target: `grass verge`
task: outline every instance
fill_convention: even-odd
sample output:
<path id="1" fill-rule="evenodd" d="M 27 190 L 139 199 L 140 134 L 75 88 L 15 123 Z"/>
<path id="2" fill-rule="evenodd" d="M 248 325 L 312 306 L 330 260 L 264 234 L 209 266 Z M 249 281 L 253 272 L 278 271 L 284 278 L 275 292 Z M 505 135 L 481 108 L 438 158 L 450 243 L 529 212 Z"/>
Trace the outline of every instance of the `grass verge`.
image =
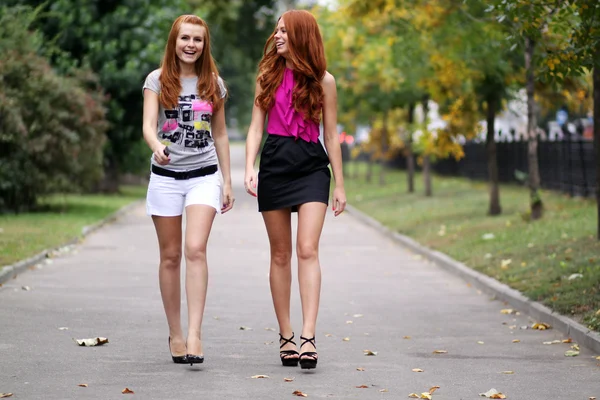
<path id="1" fill-rule="evenodd" d="M 121 186 L 121 193 L 113 195 L 79 195 L 71 194 L 50 196 L 41 200 L 39 211 L 17 214 L 0 215 L 0 267 L 31 257 L 44 250 L 56 247 L 82 234 L 82 228 L 100 221 L 124 206 L 145 196 L 146 186 Z"/>
<path id="2" fill-rule="evenodd" d="M 433 197 L 425 197 L 421 174 L 415 176 L 416 192 L 412 194 L 407 193 L 407 174 L 403 171 L 387 169 L 385 184 L 379 184 L 378 167 L 374 167 L 373 182 L 365 181 L 366 163 L 348 163 L 347 168 L 346 187 L 348 202 L 393 230 L 413 238 L 422 244 L 442 252 L 476 270 L 486 274 L 520 291 L 525 295 L 600 332 L 600 243 L 596 238 L 596 204 L 592 200 L 573 198 L 554 192 L 542 193 L 545 209 L 543 219 L 533 222 L 528 220 L 528 190 L 516 185 L 502 185 L 500 192 L 503 214 L 494 218 L 487 215 L 489 199 L 486 183 L 451 177 L 433 177 Z"/>

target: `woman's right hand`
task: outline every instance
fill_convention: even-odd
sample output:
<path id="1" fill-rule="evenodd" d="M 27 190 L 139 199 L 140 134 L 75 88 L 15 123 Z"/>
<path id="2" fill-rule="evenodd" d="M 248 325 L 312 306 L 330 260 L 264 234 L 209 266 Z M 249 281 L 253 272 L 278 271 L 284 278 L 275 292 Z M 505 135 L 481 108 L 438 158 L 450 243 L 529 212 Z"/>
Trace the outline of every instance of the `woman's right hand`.
<path id="1" fill-rule="evenodd" d="M 257 175 L 253 167 L 249 167 L 251 168 L 246 168 L 244 184 L 246 192 L 252 196 L 257 197 L 256 191 L 257 183 Z"/>
<path id="2" fill-rule="evenodd" d="M 153 152 L 153 156 L 156 162 L 160 165 L 166 165 L 170 162 L 170 158 L 168 156 L 168 151 L 167 146 L 159 142 L 154 147 Z"/>

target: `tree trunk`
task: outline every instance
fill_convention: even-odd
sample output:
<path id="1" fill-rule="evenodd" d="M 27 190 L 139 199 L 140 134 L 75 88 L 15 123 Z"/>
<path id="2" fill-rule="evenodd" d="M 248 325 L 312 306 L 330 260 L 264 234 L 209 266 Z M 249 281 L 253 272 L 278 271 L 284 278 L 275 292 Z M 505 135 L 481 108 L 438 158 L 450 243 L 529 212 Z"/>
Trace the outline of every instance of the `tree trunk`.
<path id="1" fill-rule="evenodd" d="M 499 215 L 502 211 L 500 203 L 499 188 L 499 178 L 497 158 L 497 148 L 495 140 L 495 120 L 498 100 L 493 93 L 487 100 L 487 126 L 486 147 L 488 168 L 490 199 L 488 214 L 491 215 Z"/>
<path id="2" fill-rule="evenodd" d="M 430 155 L 426 154 L 423 154 L 423 173 L 425 189 L 425 196 L 430 197 L 432 196 L 431 169 L 431 162 Z M 423 99 L 422 103 L 423 107 L 423 130 L 427 132 L 428 126 L 428 115 L 429 109 L 428 104 L 429 96 L 426 95 Z"/>
<path id="3" fill-rule="evenodd" d="M 385 161 L 387 150 L 388 145 L 387 141 L 388 129 L 388 116 L 389 110 L 386 109 L 383 114 L 383 123 L 381 135 L 381 142 L 380 140 L 381 148 L 380 170 L 379 175 L 379 184 L 383 186 L 385 183 Z"/>
<path id="4" fill-rule="evenodd" d="M 600 67 L 596 66 L 593 71 L 594 97 L 593 125 L 594 133 L 594 139 L 596 158 L 596 189 L 597 211 L 597 236 L 600 241 Z M 600 52 L 598 48 L 595 51 Z"/>
<path id="5" fill-rule="evenodd" d="M 534 40 L 530 37 L 526 37 L 525 63 L 526 71 L 527 105 L 527 114 L 528 120 L 527 124 L 528 136 L 528 159 L 529 179 L 531 218 L 534 220 L 541 218 L 543 210 L 543 204 L 539 193 L 540 185 L 540 180 L 539 167 L 537 153 L 538 144 L 537 135 L 537 125 L 535 109 L 534 88 L 535 83 L 533 58 L 534 54 L 535 44 Z"/>
<path id="6" fill-rule="evenodd" d="M 408 133 L 406 142 L 405 147 L 405 153 L 406 157 L 407 167 L 408 193 L 414 193 L 415 189 L 414 188 L 415 161 L 414 154 L 412 148 L 412 131 L 414 128 L 413 124 L 414 122 L 414 112 L 415 104 L 410 102 L 408 110 Z"/>

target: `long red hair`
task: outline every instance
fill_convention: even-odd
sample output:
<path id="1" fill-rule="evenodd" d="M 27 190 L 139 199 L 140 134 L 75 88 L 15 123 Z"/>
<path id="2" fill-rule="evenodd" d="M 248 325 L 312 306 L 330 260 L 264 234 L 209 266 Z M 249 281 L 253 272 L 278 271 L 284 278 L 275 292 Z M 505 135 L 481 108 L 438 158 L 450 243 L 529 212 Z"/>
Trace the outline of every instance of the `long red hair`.
<path id="1" fill-rule="evenodd" d="M 219 109 L 223 106 L 224 100 L 221 96 L 221 90 L 218 84 L 218 79 L 219 75 L 217 67 L 210 50 L 210 36 L 208 26 L 204 20 L 197 16 L 193 15 L 181 15 L 174 22 L 171 28 L 161 64 L 161 70 L 160 79 L 161 89 L 159 99 L 164 108 L 176 108 L 182 88 L 180 77 L 180 68 L 179 59 L 176 54 L 176 43 L 182 23 L 186 23 L 198 25 L 205 29 L 204 45 L 202 53 L 195 63 L 195 72 L 198 77 L 197 88 L 198 94 L 205 100 L 211 102 L 215 111 Z"/>
<path id="2" fill-rule="evenodd" d="M 304 118 L 318 123 L 320 120 L 324 96 L 323 89 L 321 83 L 326 71 L 326 61 L 322 37 L 316 20 L 312 14 L 303 10 L 291 10 L 282 14 L 280 18 L 284 21 L 287 37 L 288 57 L 294 71 L 295 85 L 293 95 L 294 109 L 304 114 Z M 259 64 L 257 81 L 263 90 L 256 98 L 256 105 L 267 112 L 272 107 L 276 90 L 281 84 L 286 65 L 286 59 L 282 56 L 277 54 L 277 49 L 275 45 L 275 30 L 268 39 L 264 48 L 264 55 Z"/>

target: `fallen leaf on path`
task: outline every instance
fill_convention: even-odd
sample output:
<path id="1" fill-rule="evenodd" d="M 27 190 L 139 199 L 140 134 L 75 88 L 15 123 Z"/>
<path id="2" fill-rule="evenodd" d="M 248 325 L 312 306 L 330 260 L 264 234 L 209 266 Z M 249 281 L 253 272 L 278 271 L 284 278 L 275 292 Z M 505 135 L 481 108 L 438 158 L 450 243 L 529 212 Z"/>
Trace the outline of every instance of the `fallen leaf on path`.
<path id="1" fill-rule="evenodd" d="M 596 397 L 589 397 L 589 400 L 596 400 Z"/>
<path id="2" fill-rule="evenodd" d="M 212 317 L 216 320 L 219 320 L 221 318 L 217 316 Z"/>
<path id="3" fill-rule="evenodd" d="M 389 392 L 389 390 L 384 388 L 385 389 L 380 389 L 379 392 Z"/>
<path id="4" fill-rule="evenodd" d="M 477 344 L 483 345 L 485 343 L 482 341 L 478 341 Z"/>
<path id="5" fill-rule="evenodd" d="M 571 349 L 578 351 L 580 350 L 580 348 L 578 344 L 573 344 L 571 347 Z"/>
<path id="6" fill-rule="evenodd" d="M 350 341 L 350 338 L 348 337 L 341 339 L 344 341 Z"/>
<path id="7" fill-rule="evenodd" d="M 543 342 L 544 345 L 548 345 L 557 344 L 564 343 L 560 340 L 552 340 L 554 341 L 549 341 Z"/>
<path id="8" fill-rule="evenodd" d="M 440 386 L 434 386 L 429 389 L 429 393 L 432 394 L 438 389 L 440 389 Z"/>
<path id="9" fill-rule="evenodd" d="M 353 324 L 353 321 L 349 320 L 345 322 L 347 323 L 345 324 Z"/>
<path id="10" fill-rule="evenodd" d="M 412 369 L 412 372 L 424 372 L 424 370 L 419 368 L 416 368 Z"/>
<path id="11" fill-rule="evenodd" d="M 244 326 L 242 326 L 238 329 L 241 330 L 252 330 L 252 328 L 250 327 Z"/>
<path id="12" fill-rule="evenodd" d="M 447 350 L 435 350 L 434 349 L 433 354 L 444 354 L 448 353 Z"/>
<path id="13" fill-rule="evenodd" d="M 32 289 L 28 286 L 22 286 L 21 289 L 25 291 L 29 291 Z"/>
<path id="14" fill-rule="evenodd" d="M 600 356 L 596 356 L 598 357 L 595 357 L 595 359 L 600 361 Z"/>
<path id="15" fill-rule="evenodd" d="M 515 325 L 510 325 L 509 328 L 510 330 L 514 330 L 518 327 Z"/>
<path id="16" fill-rule="evenodd" d="M 356 388 L 368 388 L 368 386 L 366 385 L 359 385 L 361 386 L 356 386 Z"/>
<path id="17" fill-rule="evenodd" d="M 520 341 L 520 339 L 516 339 L 512 340 L 512 343 L 519 343 Z"/>
<path id="18" fill-rule="evenodd" d="M 360 367 L 355 369 L 358 371 L 362 371 L 360 372 L 365 371 L 365 368 Z"/>
<path id="19" fill-rule="evenodd" d="M 403 339 L 407 339 L 407 340 L 412 338 L 410 337 L 412 336 L 404 336 Z"/>
<path id="20" fill-rule="evenodd" d="M 13 393 L 0 393 L 0 398 L 5 398 L 12 397 L 13 395 Z"/>
<path id="21" fill-rule="evenodd" d="M 84 346 L 88 347 L 99 346 L 103 345 L 109 342 L 107 338 L 101 337 L 95 337 L 97 338 L 79 339 L 72 339 L 80 346 Z"/>
<path id="22" fill-rule="evenodd" d="M 363 314 L 354 314 L 353 317 L 355 318 L 359 318 L 363 317 Z"/>
<path id="23" fill-rule="evenodd" d="M 562 343 L 572 343 L 572 339 L 570 338 L 562 340 Z"/>
<path id="24" fill-rule="evenodd" d="M 334 335 L 327 333 L 329 334 L 325 334 L 326 337 L 331 337 Z"/>
<path id="25" fill-rule="evenodd" d="M 365 356 L 376 356 L 377 354 L 377 352 L 374 352 L 370 350 L 363 350 Z"/>
<path id="26" fill-rule="evenodd" d="M 419 398 L 419 395 L 415 393 L 411 393 L 407 396 L 410 398 Z"/>
<path id="27" fill-rule="evenodd" d="M 67 330 L 70 328 L 66 327 L 59 327 L 58 329 L 62 331 L 63 330 Z"/>
<path id="28" fill-rule="evenodd" d="M 503 394 L 497 391 L 497 390 L 493 388 L 488 391 L 488 392 L 479 394 L 480 396 L 485 397 L 492 399 L 506 399 L 506 396 Z"/>
<path id="29" fill-rule="evenodd" d="M 503 371 L 500 373 L 505 374 L 514 374 L 514 371 Z"/>
<path id="30" fill-rule="evenodd" d="M 288 377 L 284 378 L 284 381 L 287 382 L 292 382 L 296 379 L 294 378 L 289 378 Z"/>
<path id="31" fill-rule="evenodd" d="M 274 343 L 274 341 L 270 341 L 268 342 L 264 342 L 265 345 L 270 345 Z"/>
<path id="32" fill-rule="evenodd" d="M 573 357 L 578 356 L 580 352 L 576 350 L 567 350 L 564 355 L 567 357 Z"/>
<path id="33" fill-rule="evenodd" d="M 255 375 L 250 377 L 253 379 L 258 379 L 269 378 L 269 376 L 267 375 Z"/>
<path id="34" fill-rule="evenodd" d="M 427 392 L 423 392 L 423 394 L 422 392 L 419 398 L 422 399 L 432 400 L 432 398 L 431 394 Z"/>
<path id="35" fill-rule="evenodd" d="M 133 391 L 126 387 L 126 388 L 122 390 L 122 394 L 134 394 L 134 391 Z"/>
<path id="36" fill-rule="evenodd" d="M 503 309 L 499 311 L 503 314 L 513 314 L 515 312 L 514 309 Z"/>
<path id="37" fill-rule="evenodd" d="M 268 331 L 274 331 L 272 332 L 276 331 L 274 328 L 266 327 L 265 330 Z"/>
<path id="38" fill-rule="evenodd" d="M 80 384 L 77 386 L 81 387 L 85 387 L 84 388 L 88 387 L 88 384 L 82 383 L 84 384 Z"/>
<path id="39" fill-rule="evenodd" d="M 297 390 L 292 393 L 292 394 L 299 397 L 308 397 L 308 395 L 298 390 Z"/>
<path id="40" fill-rule="evenodd" d="M 540 322 L 541 323 L 536 323 L 532 325 L 532 329 L 542 330 L 551 329 L 551 327 L 550 325 L 546 323 Z"/>

